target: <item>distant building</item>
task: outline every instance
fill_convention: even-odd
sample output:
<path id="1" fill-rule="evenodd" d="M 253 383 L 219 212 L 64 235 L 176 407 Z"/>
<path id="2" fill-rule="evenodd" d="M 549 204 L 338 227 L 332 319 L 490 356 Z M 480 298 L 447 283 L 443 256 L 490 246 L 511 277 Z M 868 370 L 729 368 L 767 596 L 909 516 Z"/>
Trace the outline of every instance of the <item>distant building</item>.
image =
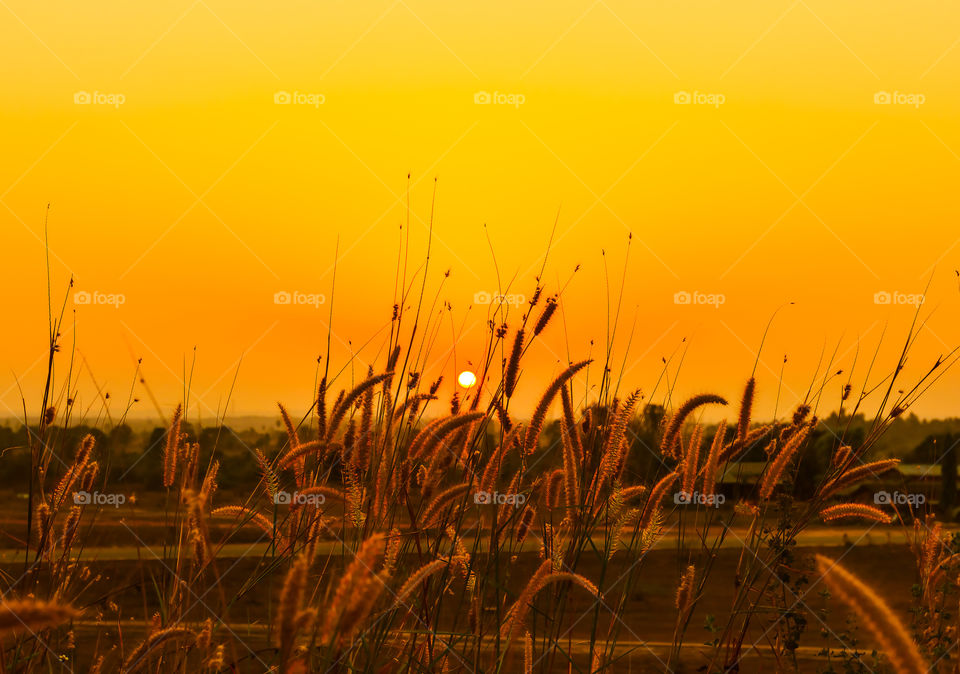
<path id="1" fill-rule="evenodd" d="M 927 504 L 938 502 L 942 489 L 941 466 L 937 464 L 908 464 L 902 463 L 895 469 L 891 470 L 876 478 L 862 481 L 836 492 L 835 497 L 841 497 L 845 500 L 872 503 L 875 494 L 882 491 L 897 491 L 904 494 L 923 494 Z M 718 489 L 730 499 L 753 496 L 757 484 L 767 466 L 765 461 L 744 461 L 729 465 L 718 481 Z"/>

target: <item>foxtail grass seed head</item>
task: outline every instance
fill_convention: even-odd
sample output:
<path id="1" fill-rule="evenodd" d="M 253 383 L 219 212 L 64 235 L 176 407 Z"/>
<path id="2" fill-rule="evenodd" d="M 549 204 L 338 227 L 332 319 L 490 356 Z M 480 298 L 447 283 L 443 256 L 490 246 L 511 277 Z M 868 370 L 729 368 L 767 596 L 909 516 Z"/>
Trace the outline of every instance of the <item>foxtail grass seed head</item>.
<path id="1" fill-rule="evenodd" d="M 625 458 L 627 440 L 626 435 L 627 427 L 632 417 L 634 408 L 641 398 L 642 394 L 640 389 L 636 389 L 629 395 L 624 403 L 617 411 L 603 451 L 603 456 L 601 460 L 600 472 L 597 482 L 598 486 L 602 486 L 606 482 L 613 479 L 619 472 Z"/>
<path id="2" fill-rule="evenodd" d="M 703 493 L 709 495 L 716 494 L 716 484 L 719 462 L 726 434 L 727 423 L 724 419 L 717 427 L 703 471 Z"/>
<path id="3" fill-rule="evenodd" d="M 535 409 L 528 427 L 523 446 L 525 454 L 534 450 L 545 420 L 548 409 L 552 401 L 563 385 L 591 362 L 590 359 L 571 364 L 550 384 L 538 403 Z"/>
<path id="4" fill-rule="evenodd" d="M 556 310 L 558 302 L 556 297 L 549 297 L 544 308 L 534 327 L 534 336 L 538 336 L 548 325 Z"/>
<path id="5" fill-rule="evenodd" d="M 536 515 L 536 511 L 535 507 L 528 504 L 524 511 L 517 528 L 516 539 L 517 544 L 521 546 L 533 524 Z"/>
<path id="6" fill-rule="evenodd" d="M 417 415 L 420 410 L 420 404 L 437 399 L 436 394 L 426 393 L 419 393 L 411 395 L 405 400 L 395 409 L 393 418 L 395 422 L 400 420 L 403 416 L 409 412 L 410 422 Z"/>
<path id="7" fill-rule="evenodd" d="M 679 444 L 679 438 L 684 422 L 691 413 L 699 407 L 708 404 L 715 404 L 726 405 L 727 401 L 720 396 L 712 394 L 703 394 L 692 397 L 688 400 L 674 413 L 666 427 L 661 442 L 661 452 L 666 456 L 676 458 L 676 448 Z"/>
<path id="8" fill-rule="evenodd" d="M 279 492 L 279 477 L 270 462 L 260 449 L 256 449 L 254 455 L 260 471 L 261 477 L 267 493 L 274 500 Z"/>
<path id="9" fill-rule="evenodd" d="M 331 412 L 325 438 L 327 442 L 331 442 L 342 420 L 351 407 L 365 392 L 393 376 L 393 372 L 389 371 L 384 373 L 370 377 L 352 389 L 349 393 L 338 399 Z"/>
<path id="10" fill-rule="evenodd" d="M 401 348 L 400 344 L 396 344 L 388 359 L 386 369 L 391 372 L 395 370 L 396 364 L 398 363 L 401 352 Z"/>
<path id="11" fill-rule="evenodd" d="M 889 524 L 894 520 L 893 516 L 886 514 L 880 509 L 870 505 L 851 503 L 846 503 L 829 507 L 820 511 L 821 519 L 825 522 L 830 522 L 838 519 L 851 518 L 855 518 L 864 519 L 885 524 Z"/>
<path id="12" fill-rule="evenodd" d="M 880 645 L 895 671 L 902 674 L 927 674 L 930 670 L 929 665 L 921 655 L 909 632 L 884 600 L 871 588 L 852 573 L 835 561 L 818 554 L 815 558 L 817 570 L 831 594 L 839 599 L 852 611 Z"/>
<path id="13" fill-rule="evenodd" d="M 207 666 L 211 671 L 218 672 L 224 667 L 226 657 L 224 644 L 218 645 L 213 654 L 207 662 Z"/>
<path id="14" fill-rule="evenodd" d="M 280 595 L 277 621 L 278 625 L 278 639 L 282 653 L 289 654 L 292 648 L 297 626 L 296 617 L 301 608 L 307 582 L 307 572 L 309 561 L 305 555 L 299 555 L 291 566 L 286 576 Z"/>
<path id="15" fill-rule="evenodd" d="M 59 507 L 72 491 L 75 485 L 82 477 L 94 450 L 95 440 L 91 434 L 86 434 L 76 449 L 73 462 L 67 468 L 63 476 L 50 495 L 50 502 L 55 508 Z"/>
<path id="16" fill-rule="evenodd" d="M 296 428 L 286 409 L 283 404 L 278 402 L 277 403 L 288 438 L 288 443 L 291 449 L 295 449 L 300 443 Z"/>
<path id="17" fill-rule="evenodd" d="M 167 438 L 163 454 L 163 486 L 168 489 L 174 484 L 180 440 L 180 435 L 182 406 L 178 404 L 173 416 L 172 421 L 167 433 Z"/>
<path id="18" fill-rule="evenodd" d="M 437 524 L 444 512 L 457 505 L 457 498 L 461 499 L 468 491 L 470 487 L 470 483 L 462 483 L 448 488 L 435 497 L 423 512 L 419 520 L 423 529 L 427 529 Z"/>
<path id="19" fill-rule="evenodd" d="M 675 604 L 681 615 L 685 615 L 689 610 L 693 600 L 693 589 L 695 574 L 695 565 L 688 565 L 681 577 L 676 596 Z"/>
<path id="20" fill-rule="evenodd" d="M 507 365 L 504 377 L 504 391 L 507 398 L 512 397 L 515 390 L 519 370 L 520 360 L 523 352 L 524 340 L 524 331 L 521 327 L 516 333 Z"/>
<path id="21" fill-rule="evenodd" d="M 83 473 L 80 481 L 82 491 L 90 492 L 94 490 L 94 484 L 99 471 L 99 465 L 97 461 L 93 461 L 88 463 Z"/>
<path id="22" fill-rule="evenodd" d="M 639 529 L 646 530 L 656 513 L 660 511 L 663 501 L 669 490 L 679 477 L 678 472 L 671 472 L 661 479 L 652 489 L 643 510 Z"/>
<path id="23" fill-rule="evenodd" d="M 461 415 L 452 415 L 434 426 L 429 426 L 414 439 L 410 447 L 410 458 L 431 457 L 435 451 L 450 451 L 444 444 L 444 440 L 458 429 L 484 418 L 485 412 L 469 412 Z"/>
<path id="24" fill-rule="evenodd" d="M 538 593 L 550 584 L 559 582 L 568 581 L 580 586 L 595 597 L 601 596 L 598 588 L 590 581 L 577 573 L 553 571 L 553 560 L 545 560 L 531 578 L 509 611 L 501 630 L 501 638 L 507 639 L 511 641 L 515 640 L 525 625 L 527 617 L 531 609 L 531 604 Z"/>
<path id="25" fill-rule="evenodd" d="M 803 445 L 812 429 L 812 424 L 806 424 L 793 433 L 773 460 L 769 462 L 765 473 L 760 485 L 760 495 L 765 501 L 771 497 L 774 489 L 783 476 L 786 469 L 799 449 Z"/>
<path id="26" fill-rule="evenodd" d="M 847 445 L 839 446 L 834 453 L 831 462 L 831 466 L 838 467 L 844 465 L 847 461 L 851 454 L 852 448 Z"/>
<path id="27" fill-rule="evenodd" d="M 0 634 L 7 632 L 22 630 L 36 632 L 49 627 L 55 627 L 67 622 L 80 615 L 79 611 L 69 604 L 50 601 L 44 601 L 32 599 L 6 600 L 0 603 Z"/>
<path id="28" fill-rule="evenodd" d="M 196 635 L 191 629 L 181 626 L 173 626 L 151 634 L 133 650 L 123 663 L 121 671 L 125 674 L 131 673 L 139 670 L 147 663 L 152 652 L 162 647 L 170 641 L 187 642 L 192 642 L 196 640 Z"/>
<path id="29" fill-rule="evenodd" d="M 213 622 L 211 618 L 206 618 L 200 631 L 197 635 L 197 646 L 204 651 L 210 650 L 213 627 Z M 155 615 L 159 618 L 159 613 Z"/>
<path id="30" fill-rule="evenodd" d="M 694 484 L 698 473 L 700 453 L 702 443 L 703 431 L 702 426 L 697 425 L 694 430 L 688 446 L 683 464 L 682 491 L 687 494 L 692 494 L 694 490 Z"/>
<path id="31" fill-rule="evenodd" d="M 342 576 L 332 599 L 327 605 L 326 613 L 321 630 L 321 640 L 328 641 L 339 636 L 340 639 L 348 638 L 351 631 L 372 606 L 369 601 L 382 583 L 382 579 L 377 578 L 374 570 L 380 559 L 385 553 L 386 537 L 382 534 L 375 534 L 361 543 L 360 547 Z"/>
<path id="32" fill-rule="evenodd" d="M 321 378 L 318 390 L 316 406 L 317 418 L 317 429 L 318 427 L 317 440 L 323 440 L 326 436 L 327 411 L 326 406 L 327 380 L 325 376 Z"/>
<path id="33" fill-rule="evenodd" d="M 509 451 L 518 443 L 523 430 L 522 426 L 518 425 L 510 430 L 505 436 L 499 447 L 490 457 L 487 462 L 480 480 L 480 491 L 492 493 L 495 489 L 496 483 L 502 470 L 504 458 Z"/>
<path id="34" fill-rule="evenodd" d="M 563 464 L 562 472 L 566 504 L 571 514 L 580 503 L 580 475 L 581 465 L 577 458 L 573 440 L 571 439 L 570 428 L 565 422 L 561 422 L 561 437 Z"/>
<path id="35" fill-rule="evenodd" d="M 561 495 L 567 493 L 567 487 L 564 482 L 565 478 L 565 470 L 562 468 L 557 468 L 550 473 L 544 484 L 543 497 L 544 501 L 544 505 L 548 510 L 566 506 Z"/>
<path id="36" fill-rule="evenodd" d="M 46 532 L 48 532 L 52 522 L 52 513 L 51 508 L 47 503 L 43 502 L 37 507 L 37 516 L 40 530 L 42 535 Z"/>
<path id="37" fill-rule="evenodd" d="M 841 490 L 865 480 L 872 479 L 878 479 L 880 475 L 896 468 L 901 460 L 895 459 L 885 459 L 863 464 L 856 467 L 848 467 L 824 485 L 820 493 L 821 498 L 825 498 Z M 841 461 L 846 465 L 846 457 Z M 849 455 L 849 448 L 846 448 Z"/>
<path id="38" fill-rule="evenodd" d="M 73 506 L 70 510 L 66 522 L 65 522 L 61 539 L 61 545 L 64 555 L 68 554 L 77 532 L 82 512 L 81 506 Z"/>
<path id="39" fill-rule="evenodd" d="M 74 459 L 74 466 L 78 468 L 85 466 L 91 457 L 95 444 L 95 439 L 93 435 L 87 433 L 84 437 L 79 446 Z"/>
<path id="40" fill-rule="evenodd" d="M 755 378 L 751 377 L 748 381 L 741 400 L 737 432 L 737 439 L 742 445 L 745 441 L 750 425 L 756 383 Z"/>
<path id="41" fill-rule="evenodd" d="M 582 464 L 584 459 L 584 453 L 581 426 L 576 423 L 573 407 L 573 402 L 568 386 L 562 386 L 560 390 L 562 406 L 562 422 L 567 425 L 569 434 L 578 464 Z"/>
<path id="42" fill-rule="evenodd" d="M 268 535 L 271 539 L 274 537 L 275 531 L 273 524 L 267 517 L 262 514 L 243 506 L 225 506 L 216 509 L 210 512 L 210 518 L 228 518 L 234 521 L 238 526 L 248 524 L 253 525 Z M 331 488 L 326 493 L 337 491 Z M 304 494 L 301 492 L 305 497 L 314 493 Z M 320 488 L 312 488 L 316 490 Z"/>
<path id="43" fill-rule="evenodd" d="M 417 589 L 432 576 L 449 567 L 449 560 L 442 559 L 438 559 L 427 563 L 411 574 L 397 592 L 393 603 L 398 607 L 405 606 Z"/>
<path id="44" fill-rule="evenodd" d="M 387 538 L 385 549 L 384 568 L 393 573 L 399 558 L 402 541 L 400 529 L 393 528 Z"/>
<path id="45" fill-rule="evenodd" d="M 531 308 L 535 307 L 539 301 L 543 291 L 543 287 L 538 283 L 535 288 L 535 290 L 529 302 Z M 539 281 L 539 276 L 537 280 Z"/>

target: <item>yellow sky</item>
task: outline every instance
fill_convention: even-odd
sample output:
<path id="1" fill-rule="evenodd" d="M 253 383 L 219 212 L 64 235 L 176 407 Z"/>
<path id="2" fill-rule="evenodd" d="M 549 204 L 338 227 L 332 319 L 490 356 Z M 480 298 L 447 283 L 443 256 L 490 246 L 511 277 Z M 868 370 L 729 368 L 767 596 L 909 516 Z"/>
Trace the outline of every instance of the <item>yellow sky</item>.
<path id="1" fill-rule="evenodd" d="M 104 1 L 64 6 L 5 0 L 0 7 L 0 127 L 3 139 L 0 188 L 5 314 L 0 417 L 20 411 L 15 375 L 32 401 L 42 385 L 46 309 L 42 219 L 48 200 L 55 291 L 72 275 L 94 302 L 76 305 L 76 345 L 88 364 L 78 385 L 81 404 L 96 407 L 90 372 L 115 398 L 126 398 L 137 356 L 162 406 L 172 406 L 181 396 L 183 363 L 197 346 L 194 415 L 211 416 L 225 399 L 238 357 L 245 354 L 231 411 L 267 411 L 277 398 L 305 408 L 326 334 L 327 306 L 275 304 L 274 293 L 329 294 L 337 236 L 341 253 L 337 279 L 334 354 L 338 363 L 387 324 L 407 173 L 411 171 L 414 253 L 424 250 L 434 177 L 439 177 L 430 291 L 451 268 L 442 296 L 454 309 L 439 335 L 431 375 L 456 372 L 444 355 L 458 330 L 457 369 L 479 355 L 486 307 L 468 308 L 477 293 L 496 292 L 496 275 L 482 226 L 486 222 L 503 278 L 516 277 L 514 292 L 528 295 L 558 209 L 557 237 L 545 281 L 550 292 L 583 265 L 563 297 L 566 333 L 555 324 L 535 354 L 520 396 L 535 397 L 561 358 L 587 356 L 590 338 L 605 338 L 604 248 L 612 279 L 622 272 L 628 230 L 634 235 L 624 302 L 624 325 L 637 320 L 626 383 L 652 388 L 662 362 L 687 338 L 678 394 L 713 390 L 735 398 L 750 370 L 764 325 L 776 307 L 792 300 L 772 329 L 759 372 L 761 411 L 772 415 L 781 358 L 789 353 L 780 410 L 805 393 L 824 347 L 849 368 L 860 336 L 861 367 L 887 326 L 887 340 L 876 369 L 888 370 L 914 311 L 910 302 L 935 271 L 926 306 L 935 311 L 910 360 L 913 374 L 959 341 L 956 184 L 960 169 L 960 7 L 934 2 L 654 2 L 455 3 L 432 1 L 254 3 L 207 0 L 143 4 Z M 956 414 L 957 376 L 947 376 L 916 411 L 924 415 Z M 376 336 L 359 360 L 375 357 L 383 340 Z M 122 306 L 96 303 L 122 294 Z"/>

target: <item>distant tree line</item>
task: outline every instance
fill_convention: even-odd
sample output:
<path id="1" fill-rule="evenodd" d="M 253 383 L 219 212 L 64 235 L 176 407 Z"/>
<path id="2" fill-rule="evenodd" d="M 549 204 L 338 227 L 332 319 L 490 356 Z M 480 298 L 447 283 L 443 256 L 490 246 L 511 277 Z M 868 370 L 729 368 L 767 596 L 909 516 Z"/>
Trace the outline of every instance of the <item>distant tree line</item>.
<path id="1" fill-rule="evenodd" d="M 108 430 L 84 426 L 48 428 L 55 453 L 67 464 L 83 436 L 89 433 L 95 437 L 101 472 L 112 483 L 119 481 L 144 490 L 159 490 L 163 447 L 167 430 L 163 427 L 137 431 L 126 424 L 120 424 Z M 940 464 L 943 478 L 941 501 L 943 509 L 957 506 L 957 469 L 956 445 L 960 443 L 960 419 L 921 420 L 911 415 L 894 421 L 874 453 L 879 456 L 898 456 L 908 463 Z M 204 465 L 215 453 L 221 464 L 218 479 L 222 489 L 247 488 L 260 478 L 260 471 L 252 450 L 259 449 L 268 457 L 274 457 L 287 443 L 284 430 L 237 430 L 227 426 L 198 428 L 185 422 L 182 427 L 190 442 L 199 442 Z M 871 423 L 862 416 L 840 418 L 832 415 L 823 420 L 814 432 L 797 468 L 794 491 L 798 499 L 809 498 L 828 469 L 840 436 L 855 449 L 862 444 Z M 624 470 L 625 482 L 635 484 L 649 481 L 672 467 L 659 452 L 659 439 L 666 412 L 661 405 L 650 404 L 640 410 L 629 425 L 630 456 Z M 26 428 L 0 425 L 0 479 L 7 485 L 24 484 L 31 468 Z M 544 428 L 541 452 L 560 452 L 560 429 L 558 420 Z M 739 461 L 765 461 L 765 442 L 759 442 L 742 456 Z M 483 440 L 489 452 L 499 441 L 499 429 L 491 428 Z M 597 423 L 604 424 L 605 409 L 593 406 L 592 413 Z M 716 431 L 716 425 L 705 428 L 704 444 L 709 446 Z M 505 472 L 519 468 L 518 457 L 508 456 Z M 556 466 L 553 460 L 538 461 L 534 471 Z M 301 433 L 307 440 L 313 429 L 304 427 Z M 340 476 L 334 471 L 330 478 L 337 480 Z"/>

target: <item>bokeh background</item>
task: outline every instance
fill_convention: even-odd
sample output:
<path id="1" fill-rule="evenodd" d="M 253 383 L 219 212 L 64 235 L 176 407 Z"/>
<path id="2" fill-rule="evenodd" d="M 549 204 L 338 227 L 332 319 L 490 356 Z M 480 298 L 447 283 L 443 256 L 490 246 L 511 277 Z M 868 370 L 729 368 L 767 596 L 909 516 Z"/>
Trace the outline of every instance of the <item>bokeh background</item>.
<path id="1" fill-rule="evenodd" d="M 428 297 L 451 270 L 440 297 L 448 302 L 426 377 L 446 373 L 447 386 L 481 354 L 488 307 L 478 301 L 500 291 L 529 297 L 552 231 L 553 244 L 544 280 L 548 294 L 565 285 L 562 316 L 536 349 L 517 395 L 531 402 L 563 362 L 600 352 L 625 271 L 617 349 L 626 359 L 624 385 L 653 387 L 666 357 L 683 358 L 676 395 L 712 390 L 735 398 L 751 370 L 765 325 L 781 304 L 757 368 L 759 417 L 783 411 L 804 395 L 830 358 L 859 384 L 879 343 L 872 383 L 891 371 L 922 292 L 924 325 L 907 368 L 915 376 L 960 341 L 956 183 L 960 172 L 960 7 L 938 2 L 620 2 L 616 0 L 458 3 L 412 0 L 259 3 L 204 0 L 143 4 L 101 1 L 71 5 L 0 0 L 0 137 L 0 230 L 3 234 L 0 417 L 22 414 L 21 393 L 35 402 L 45 376 L 47 289 L 43 224 L 48 205 L 52 295 L 61 298 L 72 275 L 65 350 L 76 348 L 76 395 L 81 408 L 95 416 L 103 391 L 120 407 L 131 389 L 137 358 L 160 408 L 180 401 L 193 358 L 191 418 L 271 412 L 278 398 L 301 412 L 309 403 L 319 354 L 325 350 L 334 266 L 333 361 L 339 367 L 356 351 L 356 377 L 383 351 L 409 194 L 411 259 L 422 260 L 436 185 Z M 954 416 L 958 378 L 948 375 L 913 411 L 922 416 Z M 300 293 L 304 303 L 277 304 L 275 293 Z M 156 414 L 143 390 L 135 414 Z M 847 374 L 828 385 L 835 403 Z"/>

